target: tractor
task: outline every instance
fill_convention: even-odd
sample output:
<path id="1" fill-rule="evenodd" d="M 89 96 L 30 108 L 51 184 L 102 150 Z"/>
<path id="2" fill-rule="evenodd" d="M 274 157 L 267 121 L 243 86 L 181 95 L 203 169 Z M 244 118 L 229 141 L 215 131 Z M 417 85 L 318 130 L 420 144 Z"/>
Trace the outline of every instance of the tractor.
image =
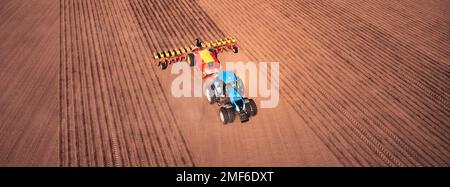
<path id="1" fill-rule="evenodd" d="M 219 112 L 219 117 L 223 124 L 232 123 L 234 120 L 237 113 L 241 122 L 241 123 L 249 121 L 250 117 L 257 115 L 257 107 L 255 101 L 251 99 L 243 97 L 244 93 L 244 86 L 242 80 L 232 71 L 220 71 L 212 81 L 211 85 L 206 87 L 205 93 L 208 101 L 211 104 L 217 103 L 220 107 Z"/>

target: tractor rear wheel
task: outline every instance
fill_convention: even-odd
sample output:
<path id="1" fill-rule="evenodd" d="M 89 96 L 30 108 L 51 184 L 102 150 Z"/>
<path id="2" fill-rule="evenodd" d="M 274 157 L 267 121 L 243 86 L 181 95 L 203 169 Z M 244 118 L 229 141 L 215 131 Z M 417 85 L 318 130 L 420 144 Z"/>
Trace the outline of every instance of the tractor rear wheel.
<path id="1" fill-rule="evenodd" d="M 257 114 L 257 108 L 256 104 L 253 99 L 249 99 L 249 104 L 248 102 L 250 109 L 250 113 L 253 117 L 254 116 Z"/>
<path id="2" fill-rule="evenodd" d="M 195 59 L 194 54 L 190 53 L 189 55 L 188 53 L 188 58 L 187 59 L 188 63 L 190 66 L 194 66 L 195 64 Z"/>
<path id="3" fill-rule="evenodd" d="M 228 115 L 229 123 L 232 123 L 234 121 L 235 117 L 235 112 L 234 108 L 229 108 L 227 109 Z"/>
<path id="4" fill-rule="evenodd" d="M 219 111 L 219 115 L 220 119 L 221 120 L 223 124 L 227 124 L 229 122 L 229 118 L 228 111 L 226 108 L 222 107 L 221 107 Z"/>

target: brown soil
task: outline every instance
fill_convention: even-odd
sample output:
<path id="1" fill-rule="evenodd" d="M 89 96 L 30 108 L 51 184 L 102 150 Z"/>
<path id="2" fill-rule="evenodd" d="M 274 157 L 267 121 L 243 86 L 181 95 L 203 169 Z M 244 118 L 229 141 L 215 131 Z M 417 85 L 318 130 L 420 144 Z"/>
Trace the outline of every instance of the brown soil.
<path id="1" fill-rule="evenodd" d="M 449 2 L 433 0 L 386 1 L 378 0 L 364 2 L 344 1 L 260 1 L 200 0 L 194 1 L 172 0 L 123 0 L 109 1 L 87 0 L 43 0 L 39 1 L 19 0 L 0 0 L 0 20 L 0 166 L 448 166 L 450 162 L 449 89 L 450 35 Z M 260 109 L 257 116 L 244 125 L 237 121 L 229 125 L 222 125 L 218 117 L 218 106 L 206 104 L 206 98 L 176 98 L 171 95 L 171 83 L 176 76 L 157 68 L 151 54 L 156 50 L 184 46 L 198 37 L 205 40 L 213 39 L 236 34 L 240 47 L 239 54 L 220 54 L 219 58 L 224 62 L 229 61 L 280 62 L 280 83 L 281 95 L 279 107 L 271 109 Z M 259 101 L 265 98 L 254 98 Z"/>

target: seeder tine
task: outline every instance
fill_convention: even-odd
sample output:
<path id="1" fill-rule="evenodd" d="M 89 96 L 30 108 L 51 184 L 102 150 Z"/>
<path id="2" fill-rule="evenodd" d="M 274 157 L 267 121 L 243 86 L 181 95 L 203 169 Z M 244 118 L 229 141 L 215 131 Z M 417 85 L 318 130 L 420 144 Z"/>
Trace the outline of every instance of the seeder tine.
<path id="1" fill-rule="evenodd" d="M 237 40 L 235 36 L 231 37 L 230 37 L 233 43 L 236 43 Z"/>
<path id="2" fill-rule="evenodd" d="M 181 51 L 177 48 L 175 51 L 176 55 L 181 55 Z"/>
<path id="3" fill-rule="evenodd" d="M 159 59 L 159 56 L 157 52 L 154 52 L 153 55 L 154 59 L 157 60 Z"/>
<path id="4" fill-rule="evenodd" d="M 175 57 L 176 55 L 175 51 L 173 50 L 175 49 L 171 49 L 170 52 L 170 57 Z"/>
<path id="5" fill-rule="evenodd" d="M 180 47 L 181 54 L 185 54 L 186 53 L 186 49 L 184 47 Z"/>
<path id="6" fill-rule="evenodd" d="M 169 51 L 164 51 L 164 54 L 167 59 L 168 57 L 169 59 L 170 55 Z"/>
<path id="7" fill-rule="evenodd" d="M 229 45 L 231 42 L 230 37 L 227 37 L 226 40 L 226 41 Z"/>
<path id="8" fill-rule="evenodd" d="M 188 46 L 185 47 L 187 53 L 189 53 L 191 50 L 192 49 Z"/>

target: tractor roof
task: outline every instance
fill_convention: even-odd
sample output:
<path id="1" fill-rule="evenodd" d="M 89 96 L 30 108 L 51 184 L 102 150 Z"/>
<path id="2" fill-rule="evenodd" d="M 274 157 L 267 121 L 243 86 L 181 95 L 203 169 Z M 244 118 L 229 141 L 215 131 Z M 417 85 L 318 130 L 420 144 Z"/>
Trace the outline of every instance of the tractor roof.
<path id="1" fill-rule="evenodd" d="M 226 84 L 234 82 L 237 79 L 235 73 L 232 71 L 222 71 L 218 73 L 218 75 L 219 79 L 225 83 Z"/>
<path id="2" fill-rule="evenodd" d="M 242 97 L 236 89 L 232 88 L 232 89 L 227 90 L 228 97 L 229 97 L 231 102 L 236 102 L 237 100 L 241 100 L 242 98 Z"/>

